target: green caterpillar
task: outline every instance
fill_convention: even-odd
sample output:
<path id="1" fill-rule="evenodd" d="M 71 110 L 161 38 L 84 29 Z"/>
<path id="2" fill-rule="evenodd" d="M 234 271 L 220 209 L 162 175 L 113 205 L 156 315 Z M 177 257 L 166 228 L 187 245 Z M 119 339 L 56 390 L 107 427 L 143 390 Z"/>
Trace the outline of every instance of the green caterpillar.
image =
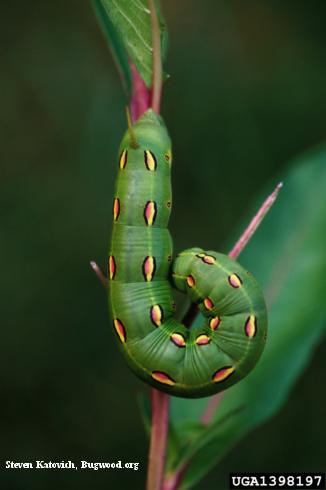
<path id="1" fill-rule="evenodd" d="M 121 143 L 119 154 L 119 169 L 113 206 L 113 226 L 111 246 L 109 254 L 109 301 L 115 330 L 120 347 L 132 371 L 147 383 L 172 395 L 187 397 L 201 397 L 210 395 L 226 389 L 247 375 L 257 362 L 264 347 L 267 329 L 267 316 L 265 303 L 261 290 L 253 276 L 226 255 L 197 248 L 192 248 L 180 253 L 172 263 L 172 240 L 167 227 L 171 210 L 171 166 L 172 160 L 171 141 L 162 118 L 149 108 L 127 132 Z M 197 304 L 205 319 L 201 326 L 188 328 L 174 318 L 175 308 L 172 286 L 189 295 L 190 300 Z"/>

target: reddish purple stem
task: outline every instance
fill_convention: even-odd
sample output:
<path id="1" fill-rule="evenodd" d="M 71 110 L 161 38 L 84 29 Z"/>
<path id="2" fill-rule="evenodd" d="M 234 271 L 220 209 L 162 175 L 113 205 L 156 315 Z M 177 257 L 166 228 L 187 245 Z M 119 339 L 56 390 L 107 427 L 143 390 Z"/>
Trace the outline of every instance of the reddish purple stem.
<path id="1" fill-rule="evenodd" d="M 152 423 L 147 476 L 147 490 L 158 490 L 162 489 L 164 477 L 168 428 L 169 408 L 169 403 L 170 397 L 165 393 L 152 388 L 151 393 Z"/>
<path id="2" fill-rule="evenodd" d="M 281 181 L 276 187 L 272 193 L 266 199 L 241 236 L 228 255 L 233 258 L 237 258 L 244 248 L 256 230 L 271 207 L 275 201 L 279 192 L 283 185 Z"/>
<path id="3" fill-rule="evenodd" d="M 131 70 L 133 83 L 132 82 L 133 89 L 131 101 L 130 105 L 132 121 L 136 121 L 150 106 L 150 91 L 143 80 L 140 76 L 134 64 L 130 63 Z"/>

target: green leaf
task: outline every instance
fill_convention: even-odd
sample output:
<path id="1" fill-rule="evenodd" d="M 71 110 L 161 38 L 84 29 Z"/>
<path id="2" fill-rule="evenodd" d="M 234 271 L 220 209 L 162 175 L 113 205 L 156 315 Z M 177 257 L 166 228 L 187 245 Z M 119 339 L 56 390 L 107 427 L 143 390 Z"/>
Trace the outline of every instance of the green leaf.
<path id="1" fill-rule="evenodd" d="M 118 69 L 125 90 L 129 98 L 131 96 L 132 88 L 132 77 L 128 59 L 128 56 L 121 38 L 114 25 L 111 21 L 103 5 L 102 0 L 93 0 L 93 6 L 99 23 L 111 49 L 112 54 Z"/>
<path id="2" fill-rule="evenodd" d="M 326 192 L 326 145 L 316 151 L 308 153 L 294 163 L 280 180 L 284 180 L 284 187 L 276 203 L 241 257 L 241 263 L 256 276 L 265 291 L 269 310 L 269 331 L 266 349 L 258 365 L 248 377 L 225 392 L 214 419 L 207 427 L 202 426 L 201 432 L 195 436 L 186 453 L 182 454 L 182 461 L 192 458 L 181 488 L 190 488 L 214 466 L 241 437 L 275 413 L 286 400 L 294 383 L 309 361 L 326 325 L 325 299 L 326 295 L 326 256 L 325 252 L 326 218 L 325 196 Z M 186 427 L 197 420 L 207 403 L 207 399 L 192 401 L 174 398 L 172 402 L 172 419 L 180 439 L 187 434 Z M 259 207 L 260 199 L 255 208 Z"/>
<path id="3" fill-rule="evenodd" d="M 134 63 L 141 77 L 144 81 L 147 87 L 150 88 L 152 81 L 152 39 L 151 18 L 149 6 L 147 0 L 94 0 L 94 6 L 103 28 L 110 42 L 111 47 L 125 82 L 129 95 L 131 86 L 131 76 L 129 64 L 129 59 Z M 161 34 L 162 54 L 163 60 L 165 55 L 167 46 L 167 30 L 160 9 L 158 0 L 154 2 L 155 4 L 159 21 Z"/>

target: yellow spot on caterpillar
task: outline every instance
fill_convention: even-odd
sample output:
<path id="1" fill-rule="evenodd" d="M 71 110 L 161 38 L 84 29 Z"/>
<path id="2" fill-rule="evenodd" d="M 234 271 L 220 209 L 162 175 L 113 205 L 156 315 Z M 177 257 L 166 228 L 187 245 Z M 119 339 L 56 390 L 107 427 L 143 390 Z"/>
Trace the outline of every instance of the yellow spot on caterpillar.
<path id="1" fill-rule="evenodd" d="M 142 268 L 145 281 L 149 282 L 153 279 L 156 267 L 156 262 L 154 257 L 152 256 L 147 256 L 144 261 L 143 263 L 143 267 Z"/>
<path id="2" fill-rule="evenodd" d="M 128 154 L 127 150 L 123 150 L 123 152 L 121 154 L 119 161 L 119 165 L 120 169 L 124 169 L 126 167 L 128 156 Z"/>
<path id="3" fill-rule="evenodd" d="M 120 202 L 119 198 L 115 198 L 114 200 L 113 209 L 113 214 L 114 220 L 115 222 L 118 218 L 120 213 Z"/>
<path id="4" fill-rule="evenodd" d="M 149 171 L 155 171 L 157 166 L 157 163 L 155 155 L 150 151 L 149 150 L 145 150 L 144 153 L 144 159 L 146 167 Z"/>
<path id="5" fill-rule="evenodd" d="M 163 316 L 163 311 L 160 305 L 157 304 L 157 305 L 152 306 L 150 310 L 150 316 L 152 323 L 156 326 L 160 326 L 162 322 Z"/>
<path id="6" fill-rule="evenodd" d="M 216 263 L 216 258 L 210 255 L 208 255 L 204 253 L 199 253 L 195 255 L 197 256 L 196 257 L 201 259 L 205 264 L 212 265 Z"/>
<path id="7" fill-rule="evenodd" d="M 198 345 L 206 345 L 210 343 L 211 339 L 206 335 L 204 334 L 200 334 L 196 339 L 195 343 Z"/>
<path id="8" fill-rule="evenodd" d="M 161 383 L 166 384 L 171 386 L 175 384 L 175 382 L 170 376 L 165 373 L 158 371 L 153 371 L 152 374 L 152 378 L 157 381 Z"/>
<path id="9" fill-rule="evenodd" d="M 152 226 L 154 223 L 156 218 L 157 210 L 157 206 L 155 202 L 156 201 L 148 201 L 145 206 L 144 211 L 144 216 L 145 222 L 147 226 Z"/>
<path id="10" fill-rule="evenodd" d="M 228 278 L 229 284 L 234 288 L 238 288 L 242 285 L 242 281 L 240 277 L 237 274 L 233 273 Z"/>
<path id="11" fill-rule="evenodd" d="M 126 331 L 124 326 L 120 320 L 116 318 L 115 320 L 114 318 L 114 327 L 121 341 L 121 342 L 125 343 L 126 341 Z"/>
<path id="12" fill-rule="evenodd" d="M 255 315 L 250 315 L 246 321 L 245 326 L 245 334 L 248 336 L 246 337 L 252 338 L 256 335 L 257 329 L 257 319 Z"/>
<path id="13" fill-rule="evenodd" d="M 185 344 L 186 346 L 185 340 L 182 334 L 177 333 L 173 333 L 170 338 L 171 340 L 176 346 L 181 347 L 185 347 Z"/>
<path id="14" fill-rule="evenodd" d="M 218 316 L 214 316 L 216 317 L 211 318 L 209 322 L 209 325 L 212 330 L 216 330 L 218 327 L 220 323 L 220 318 Z"/>
<path id="15" fill-rule="evenodd" d="M 202 259 L 204 263 L 209 264 L 207 265 L 211 265 L 215 264 L 216 260 L 215 257 L 209 255 L 205 255 Z"/>
<path id="16" fill-rule="evenodd" d="M 187 276 L 186 280 L 187 284 L 190 288 L 194 286 L 195 284 L 195 280 L 193 276 L 192 275 L 188 275 L 190 276 Z"/>
<path id="17" fill-rule="evenodd" d="M 214 308 L 214 304 L 212 300 L 208 297 L 204 299 L 204 305 L 207 310 L 210 310 Z"/>
<path id="18" fill-rule="evenodd" d="M 220 382 L 225 380 L 231 376 L 235 370 L 235 368 L 233 367 L 224 367 L 215 372 L 215 373 L 213 376 L 213 381 L 216 382 Z"/>
<path id="19" fill-rule="evenodd" d="M 110 280 L 113 280 L 115 276 L 116 272 L 116 265 L 114 256 L 110 255 L 109 258 L 109 276 Z"/>

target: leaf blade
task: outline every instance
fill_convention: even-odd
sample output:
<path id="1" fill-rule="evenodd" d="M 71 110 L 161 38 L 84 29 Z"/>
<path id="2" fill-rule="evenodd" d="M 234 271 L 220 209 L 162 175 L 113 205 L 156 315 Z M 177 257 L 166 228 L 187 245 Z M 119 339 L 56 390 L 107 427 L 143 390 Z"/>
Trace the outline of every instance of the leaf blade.
<path id="1" fill-rule="evenodd" d="M 95 0 L 97 5 L 97 10 L 101 12 L 102 22 L 103 25 L 104 11 L 108 19 L 107 23 L 104 18 L 104 24 L 107 24 L 107 34 L 114 51 L 117 55 L 117 59 L 121 66 L 122 73 L 126 75 L 126 58 L 134 63 L 141 77 L 144 81 L 147 87 L 151 87 L 153 71 L 153 66 L 151 14 L 147 0 Z M 162 56 L 162 63 L 164 58 L 167 47 L 167 32 L 164 20 L 162 16 L 158 1 L 154 1 L 158 16 L 161 34 Z M 130 76 L 130 67 L 128 77 Z"/>

